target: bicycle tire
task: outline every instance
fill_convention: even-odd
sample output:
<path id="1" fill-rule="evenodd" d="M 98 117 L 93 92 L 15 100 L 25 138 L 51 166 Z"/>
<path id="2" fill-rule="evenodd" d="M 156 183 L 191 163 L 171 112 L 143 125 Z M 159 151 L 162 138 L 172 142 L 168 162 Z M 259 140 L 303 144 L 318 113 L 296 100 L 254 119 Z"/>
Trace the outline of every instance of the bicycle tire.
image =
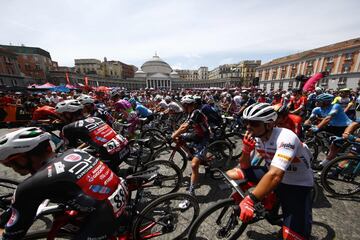
<path id="1" fill-rule="evenodd" d="M 145 207 L 136 218 L 135 222 L 132 229 L 133 237 L 135 239 L 144 239 L 140 230 L 144 229 L 142 224 L 145 219 L 146 223 L 154 218 L 148 217 L 149 214 L 161 214 L 163 210 L 168 215 L 163 215 L 164 219 L 157 220 L 158 222 L 162 221 L 167 223 L 167 228 L 163 226 L 161 229 L 165 231 L 164 238 L 160 238 L 162 237 L 158 235 L 156 239 L 184 239 L 186 235 L 192 224 L 199 215 L 200 209 L 197 199 L 189 194 L 185 193 L 172 193 L 157 199 Z M 175 200 L 181 201 L 188 200 L 190 203 L 190 207 L 184 210 L 180 209 L 177 203 L 174 204 L 175 208 L 176 209 L 172 209 L 170 213 L 167 212 L 163 209 L 169 208 L 172 200 L 177 201 Z M 179 218 L 175 219 L 174 210 L 178 211 L 185 216 L 185 223 L 188 226 L 178 234 L 174 232 L 180 224 Z M 168 226 L 173 224 L 174 221 L 175 229 Z M 161 204 L 165 204 L 166 206 L 162 207 Z M 187 216 L 190 215 L 190 217 Z"/>
<path id="2" fill-rule="evenodd" d="M 143 166 L 142 170 L 146 170 L 154 167 L 154 172 L 155 170 L 158 174 L 160 171 L 159 169 L 166 167 L 165 171 L 161 171 L 161 172 L 160 175 L 153 179 L 153 185 L 147 183 L 142 185 L 143 197 L 148 196 L 152 200 L 156 198 L 167 194 L 176 192 L 180 189 L 183 177 L 180 169 L 173 163 L 169 161 L 163 160 L 153 161 L 149 162 Z M 172 169 L 172 174 L 169 170 L 169 168 Z M 152 191 L 154 188 L 154 194 Z"/>
<path id="3" fill-rule="evenodd" d="M 141 137 L 145 139 L 148 138 L 150 139 L 149 144 L 152 148 L 153 150 L 157 150 L 163 147 L 167 142 L 163 132 L 157 129 L 151 128 L 142 132 Z"/>
<path id="4" fill-rule="evenodd" d="M 321 176 L 321 182 L 325 190 L 329 193 L 336 196 L 349 196 L 354 195 L 360 192 L 360 183 L 355 183 L 356 188 L 352 191 L 348 191 L 347 193 L 342 193 L 335 189 L 333 181 L 337 181 L 345 183 L 349 186 L 350 180 L 349 182 L 349 177 L 352 177 L 351 173 L 351 167 L 356 165 L 357 169 L 357 172 L 355 172 L 355 178 L 360 176 L 360 167 L 359 169 L 360 161 L 360 156 L 341 156 L 332 160 L 326 165 L 322 171 Z M 340 167 L 340 163 L 348 164 L 344 168 Z M 345 180 L 339 179 L 339 176 L 346 178 Z M 350 162 L 349 164 L 349 160 L 355 163 Z M 342 186 L 340 189 L 344 189 Z M 352 164 L 351 166 L 348 165 Z M 347 163 L 344 162 L 347 161 Z"/>
<path id="5" fill-rule="evenodd" d="M 196 240 L 199 236 L 199 239 L 231 239 L 235 240 L 244 232 L 248 224 L 244 224 L 239 220 L 240 210 L 237 203 L 233 199 L 229 198 L 229 199 L 222 200 L 211 206 L 201 214 L 195 221 L 190 228 L 188 239 Z M 206 223 L 206 219 L 214 213 L 219 210 L 221 210 L 219 216 L 222 215 L 222 218 L 229 208 L 231 214 L 228 220 L 233 220 L 232 227 L 233 232 L 229 234 L 230 233 L 225 232 L 224 227 L 217 231 L 216 232 L 212 231 L 216 226 L 221 224 L 219 217 L 217 219 L 213 224 L 209 224 L 208 228 L 203 231 L 199 230 L 200 226 L 204 223 Z M 206 233 L 210 237 L 206 238 Z M 239 226 L 238 222 L 242 223 Z M 222 238 L 216 238 L 220 236 Z"/>
<path id="6" fill-rule="evenodd" d="M 124 162 L 131 166 L 135 166 L 138 160 L 138 150 L 139 152 L 141 147 L 136 141 L 132 141 L 128 143 L 130 151 L 130 152 L 129 156 L 125 159 L 124 158 Z M 146 163 L 150 161 L 152 159 L 153 151 L 151 148 L 148 148 L 142 147 L 142 153 L 140 157 L 140 162 L 142 163 Z"/>
<path id="7" fill-rule="evenodd" d="M 175 148 L 176 147 L 171 146 L 167 146 L 156 151 L 151 158 L 153 160 L 162 160 L 167 159 L 167 160 L 172 162 L 179 167 L 182 172 L 184 172 L 187 166 L 189 159 L 188 159 L 186 154 L 183 150 Z M 170 154 L 170 157 L 167 157 L 168 154 Z M 178 155 L 178 156 L 175 155 L 179 154 Z"/>
<path id="8" fill-rule="evenodd" d="M 225 140 L 217 140 L 208 145 L 207 150 L 207 163 L 210 167 L 211 168 L 218 168 L 228 170 L 226 169 L 230 167 L 230 161 L 233 159 L 232 156 L 233 151 L 231 145 Z"/>

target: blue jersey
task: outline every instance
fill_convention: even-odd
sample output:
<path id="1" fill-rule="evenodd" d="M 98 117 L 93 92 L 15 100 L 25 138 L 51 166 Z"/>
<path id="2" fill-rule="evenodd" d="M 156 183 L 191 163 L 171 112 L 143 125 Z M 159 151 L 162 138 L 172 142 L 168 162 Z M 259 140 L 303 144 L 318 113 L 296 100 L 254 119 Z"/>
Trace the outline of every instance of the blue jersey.
<path id="1" fill-rule="evenodd" d="M 139 116 L 143 118 L 145 118 L 151 116 L 153 114 L 151 110 L 150 110 L 144 106 L 138 103 L 137 104 L 135 109 Z"/>
<path id="2" fill-rule="evenodd" d="M 330 123 L 329 121 L 329 126 L 331 126 L 342 127 L 347 126 L 352 123 L 352 121 L 345 113 L 343 109 L 340 104 L 333 104 L 325 108 L 323 108 L 317 107 L 312 110 L 311 117 L 309 118 L 317 117 L 324 118 L 328 116 L 332 116 Z"/>

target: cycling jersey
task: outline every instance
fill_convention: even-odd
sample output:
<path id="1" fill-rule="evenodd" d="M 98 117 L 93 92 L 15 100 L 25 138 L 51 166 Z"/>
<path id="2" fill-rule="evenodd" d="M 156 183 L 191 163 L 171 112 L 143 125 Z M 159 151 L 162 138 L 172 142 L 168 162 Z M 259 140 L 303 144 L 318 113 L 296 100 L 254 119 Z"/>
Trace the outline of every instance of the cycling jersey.
<path id="1" fill-rule="evenodd" d="M 204 113 L 208 120 L 208 123 L 212 126 L 216 126 L 221 125 L 222 121 L 221 115 L 219 114 L 215 108 L 208 104 L 204 104 L 201 108 L 201 112 Z"/>
<path id="2" fill-rule="evenodd" d="M 313 173 L 310 166 L 310 161 L 312 157 L 311 153 L 306 145 L 301 142 L 295 133 L 288 129 L 282 128 L 274 128 L 270 137 L 265 143 L 259 138 L 255 138 L 256 142 L 255 150 L 265 161 L 267 166 L 274 166 L 286 172 L 285 173 L 281 183 L 292 185 L 307 186 L 313 186 Z"/>
<path id="3" fill-rule="evenodd" d="M 338 104 L 332 104 L 334 105 L 330 105 L 325 108 L 317 107 L 313 109 L 310 118 L 318 117 L 320 118 L 324 118 L 328 116 L 332 116 L 331 121 L 330 119 L 329 126 L 332 126 L 341 127 L 348 126 L 352 121 L 344 112 L 343 108 Z"/>
<path id="4" fill-rule="evenodd" d="M 141 104 L 137 103 L 136 108 L 135 106 L 135 110 L 140 117 L 145 118 L 151 116 L 153 114 L 152 111 L 147 108 Z"/>
<path id="5" fill-rule="evenodd" d="M 296 135 L 300 136 L 300 135 L 302 131 L 302 117 L 299 116 L 294 114 L 288 114 L 284 120 L 280 123 L 277 124 L 277 127 L 285 128 L 289 129 L 295 133 Z"/>
<path id="6" fill-rule="evenodd" d="M 118 166 L 120 162 L 129 152 L 126 146 L 127 146 L 128 140 L 119 134 L 118 134 L 107 124 L 99 118 L 95 117 L 88 117 L 88 118 L 81 120 L 76 121 L 65 126 L 62 131 L 62 135 L 68 143 L 68 146 L 73 147 L 77 147 L 79 144 L 79 140 L 86 143 L 95 148 L 100 155 L 101 159 L 105 161 L 111 161 L 107 164 L 113 169 Z"/>
<path id="7" fill-rule="evenodd" d="M 290 101 L 293 105 L 295 111 L 297 109 L 301 106 L 304 106 L 305 107 L 307 102 L 307 98 L 304 96 L 300 96 L 302 97 L 296 98 L 295 96 L 291 96 Z"/>
<path id="8" fill-rule="evenodd" d="M 206 116 L 198 109 L 195 109 L 192 113 L 188 115 L 188 117 L 185 122 L 188 123 L 193 130 L 194 134 L 195 134 L 195 138 L 197 138 L 197 140 L 208 139 L 210 135 L 210 132 Z"/>
<path id="9" fill-rule="evenodd" d="M 74 239 L 85 239 L 79 236 L 87 235 L 86 237 L 101 237 L 112 234 L 117 228 L 116 223 L 125 209 L 128 192 L 126 184 L 124 180 L 116 176 L 106 165 L 86 152 L 77 149 L 73 149 L 65 152 L 50 160 L 35 174 L 18 185 L 13 197 L 12 214 L 5 227 L 3 239 L 22 239 L 33 222 L 39 205 L 48 198 L 52 203 L 65 204 L 73 209 L 86 214 L 94 224 L 96 222 L 96 229 L 88 229 L 86 233 L 80 228 L 79 235 Z M 82 227 L 86 229 L 86 224 Z"/>

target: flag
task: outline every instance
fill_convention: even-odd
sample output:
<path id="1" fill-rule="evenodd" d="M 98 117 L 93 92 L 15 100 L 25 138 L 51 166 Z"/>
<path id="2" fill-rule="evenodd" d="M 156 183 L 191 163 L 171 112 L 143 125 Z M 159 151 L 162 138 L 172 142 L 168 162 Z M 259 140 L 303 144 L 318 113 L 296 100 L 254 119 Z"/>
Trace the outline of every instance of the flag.
<path id="1" fill-rule="evenodd" d="M 67 84 L 70 84 L 69 75 L 67 71 L 66 73 L 66 78 Z"/>

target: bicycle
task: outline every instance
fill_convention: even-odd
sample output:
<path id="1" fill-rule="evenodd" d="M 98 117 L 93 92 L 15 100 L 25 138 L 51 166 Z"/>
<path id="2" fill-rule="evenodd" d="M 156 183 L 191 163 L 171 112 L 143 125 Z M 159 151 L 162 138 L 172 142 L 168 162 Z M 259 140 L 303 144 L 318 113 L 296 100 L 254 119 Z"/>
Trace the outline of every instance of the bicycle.
<path id="1" fill-rule="evenodd" d="M 211 206 L 201 214 L 199 216 L 192 225 L 189 232 L 188 239 L 227 239 L 234 240 L 239 238 L 249 224 L 252 224 L 264 219 L 268 221 L 270 224 L 275 225 L 282 226 L 282 214 L 279 214 L 280 205 L 276 198 L 275 192 L 272 192 L 266 196 L 263 200 L 255 205 L 254 218 L 247 223 L 244 223 L 239 220 L 240 212 L 239 203 L 245 196 L 245 191 L 246 191 L 254 186 L 254 184 L 249 182 L 245 179 L 238 181 L 231 180 L 221 169 L 213 169 L 217 171 L 235 191 L 230 198 L 221 201 Z"/>
<path id="2" fill-rule="evenodd" d="M 325 190 L 331 194 L 337 196 L 349 196 L 354 195 L 360 192 L 360 157 L 358 154 L 354 155 L 349 155 L 345 154 L 330 161 L 324 168 L 321 173 L 321 182 Z M 359 143 L 349 142 L 350 144 L 354 144 L 359 145 Z"/>

